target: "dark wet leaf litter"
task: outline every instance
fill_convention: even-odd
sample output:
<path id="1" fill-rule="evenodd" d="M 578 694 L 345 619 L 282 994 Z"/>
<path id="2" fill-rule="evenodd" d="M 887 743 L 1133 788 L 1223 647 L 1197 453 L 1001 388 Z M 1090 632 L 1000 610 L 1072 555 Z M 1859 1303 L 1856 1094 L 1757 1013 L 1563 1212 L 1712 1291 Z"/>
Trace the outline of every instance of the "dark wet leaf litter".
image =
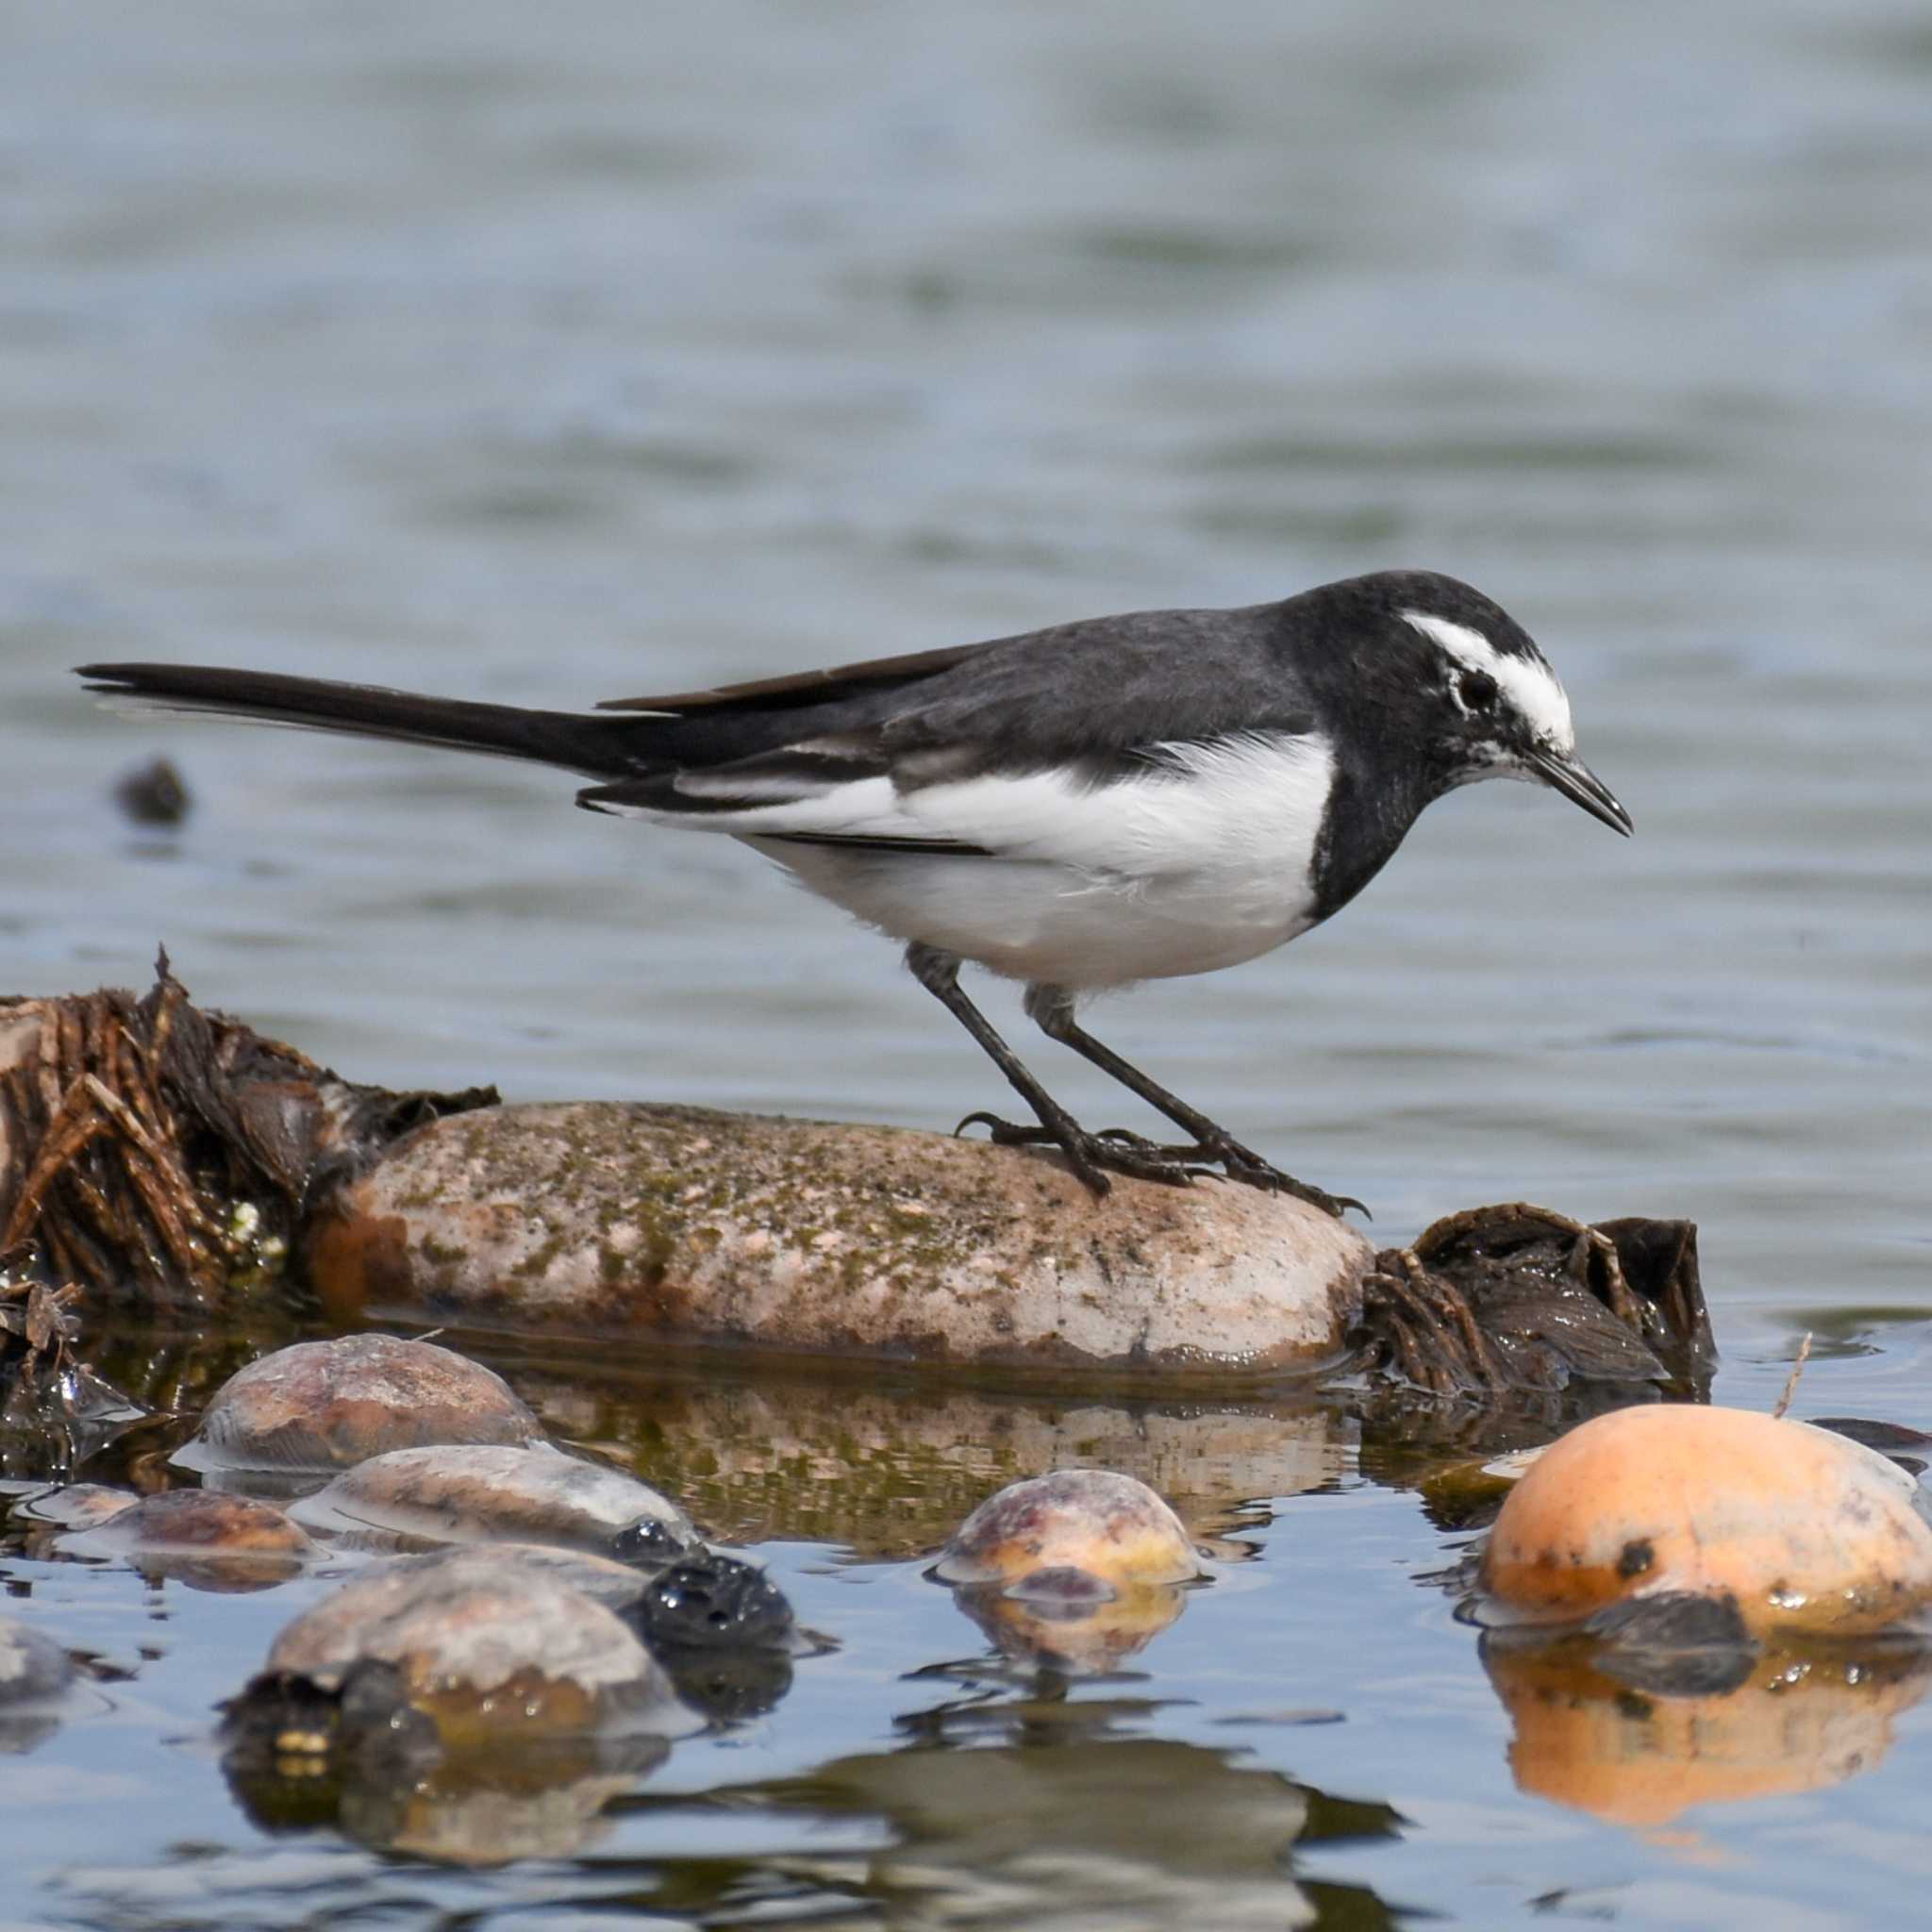
<path id="1" fill-rule="evenodd" d="M 1730 1403 L 1769 1408 L 1800 1330 L 1820 1332 L 1794 1413 L 1932 1420 L 1924 1297 L 1924 35 L 1879 8 L 1713 8 L 1663 36 L 1625 9 L 1462 19 L 1235 9 L 1108 37 L 1041 15 L 587 17 L 580 42 L 531 18 L 421 10 L 358 32 L 129 9 L 25 32 L 8 65 L 22 97 L 75 106 L 22 125 L 29 228 L 10 260 L 4 686 L 10 838 L 0 858 L 0 981 L 25 991 L 138 983 L 162 938 L 197 991 L 355 1074 L 916 1120 L 966 1076 L 865 940 L 807 918 L 732 853 L 650 853 L 510 778 L 208 732 L 165 744 L 196 805 L 185 824 L 127 823 L 112 787 L 152 746 L 72 710 L 64 667 L 100 654 L 201 656 L 544 702 L 956 641 L 1087 610 L 1282 591 L 1384 561 L 1429 560 L 1492 584 L 1554 643 L 1645 838 L 1618 869 L 1583 858 L 1524 800 L 1454 801 L 1333 939 L 1199 1000 L 1143 995 L 1148 1058 L 1190 1069 L 1291 1164 L 1310 1150 L 1399 1237 L 1455 1202 L 1519 1194 L 1591 1217 L 1642 1210 L 1698 1223 Z M 497 1359 L 557 1433 L 608 1444 L 755 1560 L 834 1650 L 787 1659 L 791 1682 L 720 1691 L 721 1729 L 576 1782 L 308 1817 L 254 1817 L 222 1775 L 212 1715 L 324 1580 L 231 1595 L 7 1554 L 5 1610 L 84 1655 L 58 1720 L 0 1724 L 8 1915 L 30 1924 L 252 1926 L 356 1918 L 529 1925 L 625 1916 L 712 1924 L 1374 1924 L 1431 1912 L 1459 1923 L 1809 1927 L 1911 1923 L 1921 1905 L 1928 1720 L 1901 1699 L 1811 1775 L 1659 1825 L 1609 1823 L 1523 1790 L 1508 1721 L 1441 1586 L 1472 1529 L 1431 1518 L 1439 1416 L 1371 1435 L 1323 1416 L 945 1392 L 886 1377 L 691 1377 L 505 1350 Z M 1114 1678 L 1056 1685 L 1005 1660 L 923 1568 L 965 1510 L 1009 1477 L 1081 1459 L 1143 1474 L 1213 1540 L 1214 1575 Z M 125 1331 L 100 1364 L 114 1387 L 190 1407 L 270 1337 Z M 496 1870 L 446 1863 L 454 1815 L 520 1856 Z M 104 1453 L 139 1480 L 162 1439 L 145 1424 Z"/>

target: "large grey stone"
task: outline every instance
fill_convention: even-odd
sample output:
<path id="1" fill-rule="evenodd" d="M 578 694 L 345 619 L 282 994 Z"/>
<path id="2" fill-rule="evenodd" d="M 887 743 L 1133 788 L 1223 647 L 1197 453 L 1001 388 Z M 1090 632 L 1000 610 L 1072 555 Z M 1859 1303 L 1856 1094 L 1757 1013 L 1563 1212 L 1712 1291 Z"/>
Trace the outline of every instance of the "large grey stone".
<path id="1" fill-rule="evenodd" d="M 617 1335 L 635 1341 L 733 1342 L 781 1351 L 1148 1374 L 1167 1382 L 1318 1369 L 1339 1353 L 1374 1251 L 1361 1234 L 1299 1201 L 1208 1177 L 1182 1189 L 1122 1178 L 1095 1200 L 1054 1156 L 907 1130 L 724 1114 L 680 1107 L 585 1103 L 501 1107 L 437 1121 L 399 1141 L 368 1174 L 341 1191 L 310 1227 L 306 1259 L 324 1297 L 341 1319 L 408 1316 L 521 1329 Z"/>

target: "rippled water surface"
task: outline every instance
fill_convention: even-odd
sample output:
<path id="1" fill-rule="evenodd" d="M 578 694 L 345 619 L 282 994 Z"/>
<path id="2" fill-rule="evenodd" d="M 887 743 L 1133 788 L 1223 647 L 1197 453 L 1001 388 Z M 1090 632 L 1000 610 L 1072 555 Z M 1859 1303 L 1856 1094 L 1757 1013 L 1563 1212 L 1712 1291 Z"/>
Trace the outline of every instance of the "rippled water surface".
<path id="1" fill-rule="evenodd" d="M 1655 11 L 1620 6 L 860 7 L 133 7 L 0 8 L 0 991 L 141 983 L 160 940 L 192 991 L 361 1077 L 550 1095 L 642 1095 L 937 1126 L 1006 1097 L 996 1074 L 873 940 L 724 842 L 660 836 L 571 810 L 569 781 L 349 741 L 101 716 L 66 674 L 85 658 L 200 658 L 559 706 L 961 641 L 1114 608 L 1255 600 L 1382 564 L 1443 567 L 1491 591 L 1539 637 L 1571 689 L 1586 751 L 1639 821 L 1627 845 L 1549 796 L 1490 785 L 1437 806 L 1362 901 L 1283 955 L 1100 1009 L 1113 1041 L 1296 1171 L 1369 1199 L 1386 1234 L 1489 1197 L 1698 1221 L 1731 1399 L 1768 1403 L 1800 1330 L 1820 1334 L 1799 1407 L 1932 1423 L 1925 1336 L 1932 570 L 1932 39 L 1922 11 L 1872 0 Z M 700 1481 L 698 1444 L 762 1445 L 758 1506 L 707 1492 L 711 1527 L 750 1541 L 837 1649 L 753 1726 L 681 1745 L 586 1838 L 490 1872 L 373 1850 L 331 1826 L 269 1833 L 224 1788 L 207 1724 L 309 1583 L 240 1598 L 8 1559 L 19 1612 L 135 1670 L 0 1767 L 10 1854 L 0 1922 L 125 1926 L 323 1923 L 1374 1925 L 1406 1910 L 1487 1926 L 1544 1918 L 1812 1928 L 1894 1921 L 1917 1908 L 1928 1723 L 1903 1704 L 1856 1778 L 1637 1826 L 1516 1789 L 1506 1718 L 1443 1595 L 1417 1585 L 1452 1543 L 1341 1426 L 1250 1418 L 1241 1454 L 1121 1411 L 886 1402 L 854 1436 L 813 1422 L 814 1384 L 593 1397 L 560 1364 L 530 1369 L 568 1434 L 614 1429 L 648 1469 Z M 1114 1461 L 1194 1498 L 1197 1531 L 1240 1542 L 1124 1678 L 1050 1695 L 1003 1671 L 917 1560 L 998 1479 L 1057 1459 Z M 180 830 L 134 829 L 111 802 L 116 774 L 165 749 L 196 799 Z M 1036 1061 L 1078 1111 L 1114 1115 L 1106 1085 L 1042 1044 Z M 1057 1855 L 1017 1879 L 991 1840 L 1020 1811 Z"/>

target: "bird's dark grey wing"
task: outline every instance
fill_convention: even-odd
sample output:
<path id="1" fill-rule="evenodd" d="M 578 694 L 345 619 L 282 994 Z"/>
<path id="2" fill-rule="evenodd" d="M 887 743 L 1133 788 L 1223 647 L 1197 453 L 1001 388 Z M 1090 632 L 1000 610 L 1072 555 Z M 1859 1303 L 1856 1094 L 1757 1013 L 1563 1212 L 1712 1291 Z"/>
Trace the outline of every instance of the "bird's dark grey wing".
<path id="1" fill-rule="evenodd" d="M 901 689 L 948 670 L 991 646 L 980 642 L 759 679 L 686 693 L 606 700 L 597 705 L 599 710 L 640 712 L 657 715 L 689 715 L 695 712 L 784 712 L 831 704 L 871 692 Z"/>
<path id="2" fill-rule="evenodd" d="M 1245 610 L 1155 612 L 1085 622 L 920 658 L 881 661 L 783 682 L 784 709 L 771 711 L 751 686 L 704 697 L 696 715 L 662 720 L 669 744 L 689 717 L 691 742 L 678 761 L 579 794 L 585 807 L 746 835 L 904 850 L 988 853 L 995 849 L 967 838 L 952 839 L 925 814 L 906 809 L 911 796 L 930 787 L 1058 772 L 1074 787 L 1093 787 L 1157 771 L 1180 749 L 1243 735 L 1305 736 L 1313 728 L 1304 691 L 1270 646 L 1276 606 Z M 710 750 L 735 742 L 741 755 L 698 757 L 700 733 Z M 830 701 L 798 700 L 800 691 L 838 691 Z"/>
<path id="3" fill-rule="evenodd" d="M 903 779 L 912 783 L 956 778 L 973 770 L 1078 767 L 1096 779 L 1134 770 L 1164 744 L 1202 742 L 1243 732 L 1296 732 L 1308 728 L 1308 695 L 1288 656 L 1277 649 L 1282 606 L 1269 605 L 1227 610 L 1149 611 L 1076 623 L 989 645 L 941 677 L 907 693 L 904 705 L 879 722 L 882 740 Z"/>
<path id="4" fill-rule="evenodd" d="M 894 762 L 912 753 L 972 746 L 1007 751 L 1015 764 L 1034 766 L 1129 754 L 1168 740 L 1205 738 L 1270 725 L 1282 711 L 1303 711 L 1307 699 L 1275 643 L 1283 605 L 1230 610 L 1154 611 L 1089 620 L 979 643 L 842 666 L 693 693 L 610 701 L 599 708 L 636 712 L 637 741 L 650 759 L 707 768 L 784 752 L 807 741 L 837 741 L 843 755 L 862 741 Z"/>

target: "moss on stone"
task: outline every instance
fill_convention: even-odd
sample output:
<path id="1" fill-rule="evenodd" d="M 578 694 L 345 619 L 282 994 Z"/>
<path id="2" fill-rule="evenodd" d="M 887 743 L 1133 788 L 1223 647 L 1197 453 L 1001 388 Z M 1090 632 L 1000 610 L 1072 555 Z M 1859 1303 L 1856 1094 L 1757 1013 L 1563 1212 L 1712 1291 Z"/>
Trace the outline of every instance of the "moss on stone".
<path id="1" fill-rule="evenodd" d="M 1207 1190 L 1181 1208 L 1171 1191 L 1125 1182 L 1098 1205 L 1052 1162 L 1027 1154 L 912 1133 L 712 1114 L 696 1108 L 588 1104 L 481 1110 L 437 1124 L 395 1159 L 393 1180 L 355 1184 L 372 1216 L 401 1214 L 418 1294 L 431 1287 L 500 1321 L 525 1307 L 534 1323 L 716 1340 L 757 1340 L 766 1325 L 784 1347 L 868 1352 L 908 1362 L 1003 1361 L 1026 1367 L 1104 1360 L 1137 1374 L 1198 1344 L 1204 1364 L 1218 1351 L 1272 1357 L 1273 1340 L 1252 1324 L 1275 1296 L 1266 1286 L 1237 1291 L 1247 1330 L 1224 1337 L 1217 1283 L 1253 1274 L 1242 1232 L 1253 1224 L 1276 1254 L 1304 1252 L 1315 1321 L 1326 1320 L 1328 1288 L 1353 1266 L 1346 1234 L 1299 1231 L 1293 1207 L 1232 1190 Z M 1200 1306 L 1198 1331 L 1177 1328 Z M 1184 1286 L 1191 1255 L 1199 1288 Z"/>

